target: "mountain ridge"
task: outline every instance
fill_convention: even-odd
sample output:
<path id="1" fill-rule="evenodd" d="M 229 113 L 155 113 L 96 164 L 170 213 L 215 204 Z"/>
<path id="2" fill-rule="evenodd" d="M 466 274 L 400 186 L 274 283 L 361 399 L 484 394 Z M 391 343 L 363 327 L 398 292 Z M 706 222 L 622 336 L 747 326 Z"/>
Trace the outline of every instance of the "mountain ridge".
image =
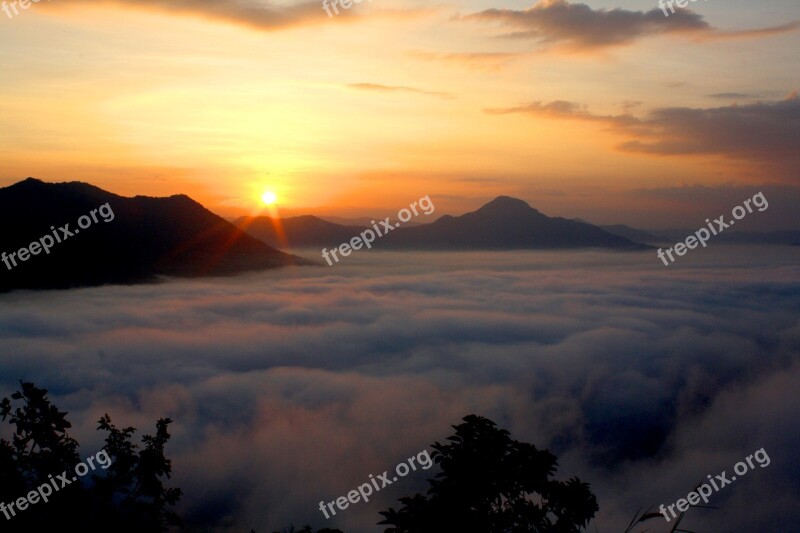
<path id="1" fill-rule="evenodd" d="M 49 183 L 31 178 L 0 189 L 0 224 L 16 231 L 0 234 L 0 253 L 6 254 L 0 266 L 0 292 L 18 289 L 51 289 L 93 286 L 111 283 L 124 284 L 152 281 L 161 276 L 193 277 L 231 274 L 250 270 L 313 263 L 281 252 L 248 235 L 186 195 L 174 195 L 169 197 L 121 196 L 84 182 Z M 60 236 L 65 239 L 45 249 L 44 244 Z M 90 225 L 77 227 L 81 218 Z"/>
<path id="2" fill-rule="evenodd" d="M 534 249 L 595 247 L 632 250 L 649 248 L 647 246 L 613 234 L 591 224 L 574 222 L 560 217 L 548 217 L 521 199 L 501 195 L 472 211 L 458 216 L 443 215 L 431 223 L 409 226 L 401 225 L 373 243 L 374 248 L 451 250 L 460 249 Z M 275 247 L 301 247 L 316 246 L 335 248 L 365 231 L 373 231 L 372 226 L 347 226 L 333 223 L 312 215 L 275 220 L 269 217 L 243 217 L 233 223 L 252 235 Z"/>
<path id="3" fill-rule="evenodd" d="M 607 248 L 622 250 L 641 250 L 651 248 L 610 233 L 594 225 L 579 223 L 559 217 L 548 217 L 522 200 L 507 196 L 499 196 L 474 211 L 453 217 L 443 216 L 431 224 L 399 229 L 390 233 L 380 240 L 379 247 L 396 248 L 493 250 Z"/>

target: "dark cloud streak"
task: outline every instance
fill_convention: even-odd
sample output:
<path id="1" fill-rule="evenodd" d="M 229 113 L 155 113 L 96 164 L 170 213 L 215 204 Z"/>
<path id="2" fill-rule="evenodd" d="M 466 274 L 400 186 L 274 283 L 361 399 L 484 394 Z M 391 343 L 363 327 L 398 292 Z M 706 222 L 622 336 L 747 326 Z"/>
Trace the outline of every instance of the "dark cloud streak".
<path id="1" fill-rule="evenodd" d="M 655 8 L 649 11 L 631 11 L 620 8 L 612 9 L 592 9 L 589 5 L 581 3 L 571 3 L 566 0 L 542 0 L 529 8 L 520 10 L 504 9 L 490 9 L 462 17 L 466 20 L 498 24 L 514 30 L 503 36 L 507 38 L 535 40 L 542 44 L 552 44 L 579 51 L 588 51 L 630 44 L 644 37 L 669 34 L 692 36 L 699 39 L 732 39 L 762 37 L 794 31 L 800 26 L 797 21 L 773 27 L 727 32 L 716 30 L 698 14 L 688 9 L 680 9 L 666 18 L 661 8 Z"/>
<path id="2" fill-rule="evenodd" d="M 320 2 L 312 0 L 298 3 L 277 5 L 269 2 L 250 2 L 242 0 L 100 0 L 91 4 L 105 3 L 176 14 L 187 14 L 246 26 L 265 31 L 276 31 L 301 26 L 323 23 L 334 23 L 356 18 L 353 10 L 344 10 L 332 20 L 323 10 Z M 78 0 L 72 3 L 87 3 L 86 0 Z"/>
<path id="3" fill-rule="evenodd" d="M 649 35 L 675 33 L 698 33 L 708 31 L 711 27 L 699 15 L 688 10 L 680 10 L 666 19 L 660 9 L 653 9 L 647 12 L 623 10 L 619 8 L 611 10 L 602 9 L 596 10 L 585 4 L 570 3 L 565 0 L 542 0 L 530 8 L 521 10 L 491 9 L 463 17 L 468 20 L 497 23 L 518 30 L 505 36 L 513 38 L 535 39 L 543 43 L 560 44 L 577 49 L 589 50 L 631 43 L 637 39 Z"/>
<path id="4" fill-rule="evenodd" d="M 620 144 L 619 148 L 624 151 L 663 155 L 709 155 L 714 154 L 766 164 L 776 170 L 776 177 L 795 180 L 800 172 L 800 156 L 797 149 L 797 141 L 800 137 L 800 99 L 795 91 L 784 100 L 711 108 L 658 108 L 640 118 L 630 114 L 616 115 L 595 115 L 584 106 L 574 102 L 556 101 L 545 103 L 538 101 L 514 107 L 485 109 L 487 113 L 500 115 L 521 113 L 549 118 L 587 121 L 607 125 L 612 131 L 637 138 Z"/>

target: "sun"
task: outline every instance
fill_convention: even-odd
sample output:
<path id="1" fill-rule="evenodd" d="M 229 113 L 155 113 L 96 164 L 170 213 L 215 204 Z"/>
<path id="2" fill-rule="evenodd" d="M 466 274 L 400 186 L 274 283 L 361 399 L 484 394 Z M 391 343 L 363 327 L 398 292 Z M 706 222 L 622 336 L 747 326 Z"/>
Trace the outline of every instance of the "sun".
<path id="1" fill-rule="evenodd" d="M 277 198 L 276 194 L 271 191 L 265 191 L 261 197 L 262 202 L 266 205 L 272 205 L 276 203 L 277 199 Z"/>

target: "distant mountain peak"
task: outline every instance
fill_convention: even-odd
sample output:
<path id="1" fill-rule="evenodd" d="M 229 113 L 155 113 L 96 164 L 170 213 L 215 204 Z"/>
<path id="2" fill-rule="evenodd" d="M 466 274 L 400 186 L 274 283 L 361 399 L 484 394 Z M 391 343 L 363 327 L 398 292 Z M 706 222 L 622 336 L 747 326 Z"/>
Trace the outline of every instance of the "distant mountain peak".
<path id="1" fill-rule="evenodd" d="M 642 249 L 647 248 L 623 237 L 614 235 L 596 226 L 567 220 L 557 217 L 548 217 L 520 199 L 507 196 L 500 196 L 474 211 L 455 217 L 442 216 L 435 223 L 409 228 L 402 228 L 382 239 L 380 245 L 394 248 L 447 249 L 535 249 L 591 248 L 595 247 L 621 249 Z"/>
<path id="2" fill-rule="evenodd" d="M 542 215 L 539 211 L 532 207 L 526 202 L 520 199 L 508 196 L 498 196 L 498 197 L 482 206 L 474 213 L 482 215 L 499 216 L 513 216 L 537 214 Z"/>
<path id="3" fill-rule="evenodd" d="M 502 195 L 497 197 L 483 206 L 484 207 L 492 206 L 497 207 L 529 208 L 532 208 L 528 203 L 520 199 L 508 196 Z"/>

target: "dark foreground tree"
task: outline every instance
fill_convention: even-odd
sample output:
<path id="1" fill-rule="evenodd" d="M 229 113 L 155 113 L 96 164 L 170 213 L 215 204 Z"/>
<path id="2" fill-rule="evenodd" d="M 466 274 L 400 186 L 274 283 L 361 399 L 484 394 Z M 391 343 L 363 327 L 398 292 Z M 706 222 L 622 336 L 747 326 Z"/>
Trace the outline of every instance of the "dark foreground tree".
<path id="1" fill-rule="evenodd" d="M 105 449 L 89 453 L 102 452 L 109 461 L 101 465 L 96 460 L 94 472 L 88 469 L 84 477 L 76 476 L 76 467 L 81 461 L 78 451 L 78 443 L 66 433 L 71 426 L 64 412 L 59 411 L 47 398 L 47 390 L 37 388 L 31 383 L 22 383 L 21 390 L 0 401 L 0 416 L 13 427 L 10 440 L 0 439 L 0 530 L 10 532 L 55 531 L 65 529 L 92 532 L 148 533 L 165 531 L 180 523 L 171 508 L 181 497 L 181 489 L 164 487 L 164 479 L 171 476 L 171 461 L 164 456 L 164 448 L 170 436 L 167 430 L 171 419 L 158 419 L 155 435 L 144 435 L 142 447 L 132 442 L 134 428 L 117 429 L 107 414 L 100 419 L 98 429 L 108 432 Z M 23 503 L 24 509 L 10 505 L 23 498 L 36 503 Z M 55 488 L 44 502 L 43 495 L 47 484 Z"/>
<path id="2" fill-rule="evenodd" d="M 510 439 L 509 432 L 497 428 L 495 422 L 479 416 L 471 415 L 464 418 L 464 423 L 454 426 L 455 434 L 447 439 L 451 444 L 434 443 L 432 457 L 442 470 L 430 482 L 428 496 L 419 495 L 399 499 L 403 505 L 399 510 L 390 509 L 380 513 L 386 519 L 378 524 L 389 525 L 385 533 L 442 533 L 449 532 L 512 533 L 532 532 L 547 533 L 577 533 L 586 526 L 598 509 L 597 502 L 588 485 L 575 478 L 564 481 L 551 479 L 557 468 L 557 457 L 545 450 L 538 450 L 534 445 Z"/>

